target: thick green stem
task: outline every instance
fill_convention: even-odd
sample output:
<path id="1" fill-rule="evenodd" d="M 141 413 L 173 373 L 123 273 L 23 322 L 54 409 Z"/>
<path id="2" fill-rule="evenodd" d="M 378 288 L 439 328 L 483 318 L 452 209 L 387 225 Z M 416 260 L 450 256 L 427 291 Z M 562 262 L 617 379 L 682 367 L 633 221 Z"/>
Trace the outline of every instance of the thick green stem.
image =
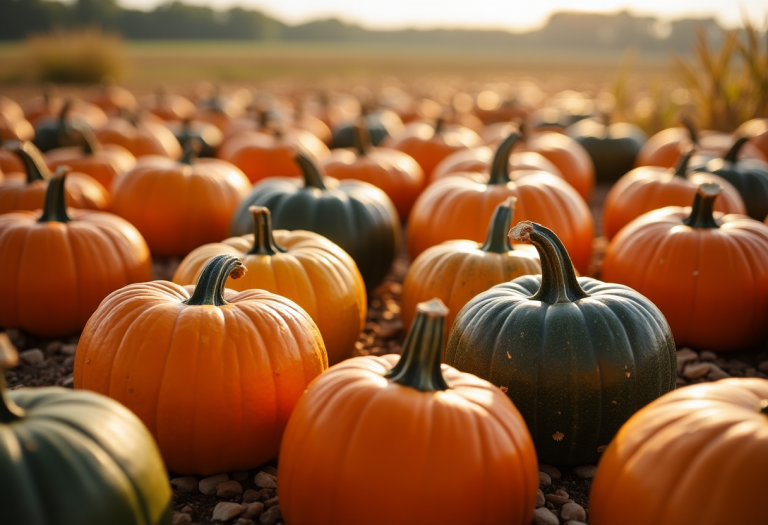
<path id="1" fill-rule="evenodd" d="M 749 137 L 743 136 L 738 138 L 723 158 L 724 161 L 736 163 L 738 160 L 738 156 L 744 144 L 750 140 Z"/>
<path id="2" fill-rule="evenodd" d="M 323 177 L 319 167 L 316 164 L 307 154 L 299 149 L 294 157 L 294 159 L 299 166 L 305 181 L 305 187 L 316 188 L 324 191 L 326 188 L 323 182 Z"/>
<path id="3" fill-rule="evenodd" d="M 252 213 L 253 225 L 254 243 L 252 249 L 247 253 L 250 255 L 274 255 L 278 253 L 285 253 L 285 250 L 279 247 L 274 240 L 271 216 L 271 212 L 268 208 L 260 206 L 250 206 L 248 210 Z"/>
<path id="4" fill-rule="evenodd" d="M 514 212 L 516 200 L 516 197 L 509 197 L 506 201 L 498 205 L 490 222 L 487 232 L 487 236 L 484 244 L 480 248 L 481 250 L 494 253 L 506 253 L 514 249 L 512 246 L 507 235 Z"/>
<path id="5" fill-rule="evenodd" d="M 681 122 L 686 129 L 689 135 L 691 142 L 695 145 L 699 145 L 699 139 L 698 132 L 696 128 L 691 119 L 687 116 L 681 117 Z"/>
<path id="6" fill-rule="evenodd" d="M 683 151 L 680 156 L 674 169 L 674 175 L 685 178 L 686 177 L 690 160 L 695 150 L 696 149 L 692 146 Z"/>
<path id="7" fill-rule="evenodd" d="M 37 222 L 58 222 L 65 223 L 72 220 L 68 215 L 66 209 L 66 195 L 65 186 L 66 176 L 68 168 L 62 165 L 57 171 L 55 175 L 49 181 L 42 215 Z"/>
<path id="8" fill-rule="evenodd" d="M 6 384 L 4 370 L 15 367 L 18 363 L 18 353 L 11 343 L 8 335 L 4 333 L 0 333 L 0 425 L 4 424 L 8 424 L 20 419 L 24 416 L 24 410 L 19 407 L 9 399 L 6 398 Z"/>
<path id="9" fill-rule="evenodd" d="M 402 355 L 398 363 L 385 376 L 393 382 L 425 392 L 431 392 L 447 390 L 451 387 L 442 375 L 441 368 L 442 347 L 445 317 L 448 313 L 446 306 L 438 299 L 417 304 L 414 322 L 405 339 Z"/>
<path id="10" fill-rule="evenodd" d="M 197 282 L 193 295 L 183 303 L 189 305 L 204 305 L 223 306 L 229 303 L 224 298 L 224 291 L 226 282 L 229 277 L 236 279 L 242 277 L 247 270 L 242 264 L 241 258 L 230 255 L 218 255 L 209 261 L 203 270 Z"/>
<path id="11" fill-rule="evenodd" d="M 693 228 L 713 229 L 720 227 L 713 215 L 713 209 L 715 200 L 722 191 L 722 187 L 716 183 L 704 183 L 699 186 L 693 202 L 691 213 L 687 218 L 683 220 L 683 224 Z"/>
<path id="12" fill-rule="evenodd" d="M 529 221 L 522 221 L 511 230 L 509 236 L 514 240 L 533 244 L 539 253 L 542 269 L 542 279 L 540 289 L 530 299 L 541 301 L 549 304 L 573 302 L 590 296 L 579 285 L 571 259 L 566 249 L 555 233 L 540 224 Z"/>
<path id="13" fill-rule="evenodd" d="M 353 146 L 358 156 L 365 156 L 372 146 L 370 134 L 367 123 L 366 118 L 362 116 L 358 118 L 353 127 Z"/>
<path id="14" fill-rule="evenodd" d="M 22 161 L 25 166 L 27 185 L 39 180 L 46 180 L 51 178 L 52 174 L 45 162 L 38 148 L 34 146 L 31 142 L 23 141 L 13 151 Z"/>
<path id="15" fill-rule="evenodd" d="M 184 164 L 190 165 L 197 159 L 202 147 L 202 143 L 200 139 L 196 137 L 191 137 L 186 141 L 182 155 L 178 161 Z"/>
<path id="16" fill-rule="evenodd" d="M 509 160 L 512 150 L 521 139 L 521 135 L 517 132 L 513 132 L 499 145 L 494 155 L 491 165 L 488 184 L 506 184 L 510 182 L 509 169 Z"/>

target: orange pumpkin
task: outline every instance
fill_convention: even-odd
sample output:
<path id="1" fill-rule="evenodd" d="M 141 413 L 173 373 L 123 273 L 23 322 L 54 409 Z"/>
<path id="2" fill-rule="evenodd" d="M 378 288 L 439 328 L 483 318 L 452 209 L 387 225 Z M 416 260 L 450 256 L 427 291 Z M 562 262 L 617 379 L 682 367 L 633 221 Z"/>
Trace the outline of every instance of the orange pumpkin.
<path id="1" fill-rule="evenodd" d="M 699 187 L 692 208 L 669 207 L 647 213 L 632 221 L 616 235 L 607 248 L 602 273 L 604 280 L 624 284 L 633 288 L 656 304 L 670 324 L 677 345 L 721 351 L 738 350 L 763 340 L 768 333 L 768 265 L 768 225 L 741 215 L 723 215 L 713 211 L 714 200 L 721 193 L 721 186 L 707 182 Z"/>
<path id="2" fill-rule="evenodd" d="M 765 513 L 761 505 L 739 503 L 761 501 L 768 485 L 768 380 L 754 378 L 750 379 L 735 378 L 691 386 L 668 393 L 640 410 L 623 426 L 601 458 L 591 489 L 589 510 L 591 525 L 708 525 L 765 523 Z"/>
<path id="3" fill-rule="evenodd" d="M 182 153 L 182 148 L 173 133 L 162 123 L 146 119 L 114 117 L 104 126 L 98 129 L 93 133 L 102 144 L 114 144 L 122 146 L 129 151 L 136 157 L 140 157 L 148 155 L 159 155 L 177 159 Z"/>
<path id="4" fill-rule="evenodd" d="M 206 263 L 217 255 L 228 254 L 240 257 L 248 271 L 244 277 L 227 281 L 226 286 L 236 291 L 258 288 L 291 299 L 304 309 L 316 323 L 324 340 L 330 364 L 334 364 L 350 356 L 359 334 L 363 330 L 366 314 L 366 297 L 365 286 L 357 266 L 348 254 L 324 237 L 309 231 L 272 230 L 271 214 L 266 207 L 250 207 L 254 225 L 253 234 L 230 238 L 218 243 L 208 244 L 195 249 L 182 261 L 173 278 L 174 283 L 184 285 L 196 283 Z"/>
<path id="5" fill-rule="evenodd" d="M 29 142 L 22 142 L 14 152 L 23 160 L 25 167 L 25 173 L 9 173 L 0 184 L 0 213 L 5 213 L 17 210 L 35 210 L 43 208 L 48 181 L 52 176 L 39 151 Z M 109 193 L 96 181 L 87 175 L 79 173 L 69 173 L 65 190 L 66 205 L 75 208 L 99 210 L 105 210 L 109 202 Z M 62 166 L 57 169 L 57 176 L 69 172 L 69 167 Z"/>
<path id="6" fill-rule="evenodd" d="M 137 110 L 137 100 L 129 90 L 108 82 L 91 88 L 87 97 L 88 102 L 92 103 L 100 108 L 109 115 L 119 115 L 124 111 L 128 111 L 132 112 Z"/>
<path id="7" fill-rule="evenodd" d="M 230 218 L 240 201 L 248 194 L 251 186 L 244 174 L 233 165 L 216 159 L 196 159 L 195 147 L 189 147 L 180 161 L 157 156 L 148 157 L 131 170 L 118 178 L 113 188 L 110 210 L 131 222 L 144 236 L 153 254 L 168 256 L 184 256 L 196 247 L 228 237 Z"/>
<path id="8" fill-rule="evenodd" d="M 406 125 L 404 132 L 395 137 L 388 137 L 382 142 L 381 146 L 399 150 L 413 157 L 420 166 L 429 180 L 434 169 L 444 158 L 455 151 L 480 146 L 481 140 L 477 133 L 463 126 L 446 126 L 442 118 L 438 118 L 434 125 L 424 122 L 413 122 Z"/>
<path id="9" fill-rule="evenodd" d="M 735 135 L 749 137 L 750 139 L 750 143 L 760 151 L 767 161 L 768 159 L 768 118 L 755 118 L 744 123 L 736 130 Z"/>
<path id="10" fill-rule="evenodd" d="M 430 247 L 452 239 L 467 239 L 480 242 L 485 238 L 487 226 L 498 204 L 513 196 L 517 198 L 516 220 L 532 220 L 546 225 L 556 232 L 569 252 L 576 268 L 582 273 L 586 272 L 590 261 L 594 228 L 592 217 L 588 206 L 577 192 L 563 180 L 544 172 L 511 181 L 509 175 L 509 154 L 521 136 L 515 133 L 499 146 L 494 157 L 488 182 L 481 183 L 462 177 L 448 177 L 429 186 L 416 201 L 410 215 L 407 236 L 409 254 L 414 258 Z"/>
<path id="11" fill-rule="evenodd" d="M 25 119 L 23 110 L 19 104 L 13 100 L 5 96 L 0 95 L 0 116 L 9 120 L 13 121 Z"/>
<path id="12" fill-rule="evenodd" d="M 524 275 L 541 273 L 541 266 L 535 246 L 525 244 L 511 245 L 507 233 L 514 214 L 515 198 L 510 196 L 504 203 L 498 205 L 488 226 L 486 241 L 482 243 L 466 240 L 447 241 L 424 251 L 411 264 L 403 284 L 401 314 L 405 331 L 410 327 L 414 317 L 417 304 L 434 297 L 440 299 L 447 304 L 449 312 L 446 318 L 444 337 L 446 341 L 455 316 L 470 299 L 495 285 Z"/>
<path id="13" fill-rule="evenodd" d="M 166 281 L 157 281 L 126 286 L 106 298 L 85 327 L 75 355 L 74 388 L 92 390 L 112 397 L 134 412 L 146 425 L 155 438 L 168 468 L 180 474 L 209 474 L 253 468 L 276 456 L 285 425 L 296 403 L 310 381 L 327 368 L 327 356 L 318 330 L 308 314 L 290 300 L 261 290 L 235 292 L 224 288 L 228 275 L 236 276 L 245 272 L 239 258 L 223 255 L 213 259 L 205 268 L 196 287 L 182 287 Z"/>
<path id="14" fill-rule="evenodd" d="M 412 205 L 424 187 L 424 173 L 416 161 L 408 155 L 395 149 L 372 147 L 370 136 L 363 117 L 354 126 L 354 148 L 350 149 L 345 148 L 332 150 L 331 156 L 321 163 L 327 175 L 340 180 L 353 179 L 370 183 L 384 191 L 394 203 L 402 222 L 406 221 Z"/>
<path id="15" fill-rule="evenodd" d="M 7 147 L 7 145 L 0 145 L 0 173 L 22 173 L 25 171 L 25 167 L 20 158 Z"/>
<path id="16" fill-rule="evenodd" d="M 492 148 L 485 146 L 481 147 L 458 151 L 451 154 L 438 164 L 432 174 L 431 181 L 435 181 L 458 174 L 480 174 L 488 172 L 494 153 Z M 509 160 L 510 175 L 514 178 L 529 171 L 545 171 L 563 179 L 562 174 L 556 166 L 540 154 L 533 152 L 525 152 L 513 151 Z"/>
<path id="17" fill-rule="evenodd" d="M 446 308 L 439 300 L 419 304 L 416 318 L 405 342 L 402 358 L 396 355 L 356 357 L 333 367 L 311 384 L 290 418 L 281 445 L 278 470 L 280 506 L 285 522 L 294 525 L 404 525 L 439 524 L 530 525 L 537 493 L 538 479 L 536 455 L 530 434 L 519 412 L 500 389 L 474 376 L 440 363 Z M 381 504 L 381 493 L 371 488 L 398 486 L 398 505 Z"/>
<path id="18" fill-rule="evenodd" d="M 8 140 L 31 140 L 34 136 L 34 129 L 30 122 L 24 117 L 23 111 L 19 105 L 14 101 L 4 96 L 0 96 L 0 142 Z"/>
<path id="19" fill-rule="evenodd" d="M 171 120 L 184 120 L 191 119 L 196 111 L 195 105 L 188 99 L 182 96 L 169 93 L 166 87 L 159 87 L 153 94 L 143 97 L 140 101 L 140 106 L 147 111 L 166 121 Z"/>
<path id="20" fill-rule="evenodd" d="M 724 179 L 708 173 L 698 172 L 687 175 L 689 161 L 693 152 L 692 148 L 681 157 L 676 167 L 668 169 L 652 166 L 645 166 L 636 168 L 625 175 L 615 183 L 609 192 L 604 203 L 602 228 L 604 235 L 610 239 L 624 226 L 644 213 L 668 206 L 683 206 L 692 201 L 699 185 L 708 182 L 714 182 L 723 186 L 723 192 L 715 201 L 715 211 L 726 213 L 746 214 L 746 208 L 738 190 Z"/>
<path id="21" fill-rule="evenodd" d="M 106 113 L 96 105 L 77 99 L 65 100 L 50 92 L 45 92 L 43 95 L 29 99 L 22 104 L 25 117 L 36 129 L 48 119 L 58 119 L 65 105 L 70 104 L 67 114 L 69 118 L 84 123 L 91 128 L 97 128 L 106 124 L 108 120 Z"/>
<path id="22" fill-rule="evenodd" d="M 197 120 L 208 122 L 215 125 L 222 131 L 226 130 L 232 120 L 241 116 L 245 113 L 245 109 L 236 97 L 229 97 L 222 95 L 219 91 L 218 87 L 213 87 L 211 91 L 200 100 L 193 118 Z"/>
<path id="23" fill-rule="evenodd" d="M 38 212 L 20 211 L 0 215 L 0 298 L 0 325 L 7 328 L 20 328 L 40 337 L 60 337 L 79 332 L 104 298 L 113 291 L 128 284 L 148 280 L 151 276 L 151 261 L 148 248 L 138 231 L 126 221 L 109 213 L 65 208 L 65 175 L 50 179 L 42 215 Z"/>

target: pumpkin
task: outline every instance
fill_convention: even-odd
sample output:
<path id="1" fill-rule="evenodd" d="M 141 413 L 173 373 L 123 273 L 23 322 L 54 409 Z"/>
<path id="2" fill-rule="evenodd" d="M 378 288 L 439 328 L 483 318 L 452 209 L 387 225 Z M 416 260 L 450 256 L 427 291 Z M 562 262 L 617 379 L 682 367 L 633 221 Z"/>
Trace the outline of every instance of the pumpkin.
<path id="1" fill-rule="evenodd" d="M 463 126 L 449 126 L 444 124 L 443 118 L 439 116 L 434 125 L 424 122 L 413 122 L 406 125 L 404 131 L 396 137 L 388 138 L 382 141 L 381 146 L 399 150 L 413 157 L 423 170 L 428 180 L 436 166 L 446 157 L 455 151 L 480 146 L 481 140 L 477 133 Z"/>
<path id="2" fill-rule="evenodd" d="M 222 131 L 226 130 L 232 120 L 237 118 L 245 113 L 245 109 L 236 97 L 228 97 L 221 94 L 217 86 L 212 89 L 210 93 L 199 101 L 193 119 L 210 123 L 215 125 Z"/>
<path id="3" fill-rule="evenodd" d="M 31 140 L 34 136 L 34 128 L 24 116 L 22 108 L 13 100 L 4 96 L 0 96 L 0 142 L 11 140 Z"/>
<path id="4" fill-rule="evenodd" d="M 478 180 L 478 176 L 486 175 L 482 177 L 487 181 L 489 168 L 495 152 L 491 147 L 480 147 L 458 151 L 451 154 L 438 164 L 432 174 L 431 182 L 451 176 L 459 175 Z M 510 176 L 514 178 L 532 171 L 543 171 L 564 178 L 556 166 L 540 154 L 533 152 L 527 152 L 513 151 L 509 159 Z"/>
<path id="5" fill-rule="evenodd" d="M 68 117 L 92 129 L 97 128 L 106 124 L 108 117 L 102 109 L 93 104 L 74 98 L 63 99 L 57 96 L 55 87 L 47 86 L 42 95 L 28 99 L 22 105 L 25 117 L 36 129 L 47 122 L 55 125 L 56 119 L 62 115 L 65 106 L 69 106 L 67 112 Z"/>
<path id="6" fill-rule="evenodd" d="M 366 314 L 366 294 L 363 280 L 354 262 L 348 254 L 325 238 L 312 232 L 279 230 L 273 233 L 270 211 L 263 207 L 250 207 L 253 220 L 253 233 L 202 246 L 192 251 L 180 264 L 173 278 L 174 283 L 184 285 L 196 283 L 206 263 L 218 254 L 228 254 L 240 257 L 247 272 L 242 278 L 227 281 L 226 286 L 236 291 L 258 288 L 291 299 L 306 311 L 318 326 L 327 350 L 329 363 L 334 364 L 350 356 L 359 334 L 363 330 Z"/>
<path id="7" fill-rule="evenodd" d="M 26 120 L 23 110 L 19 104 L 12 99 L 8 97 L 0 95 L 0 117 L 4 118 L 10 121 Z"/>
<path id="8" fill-rule="evenodd" d="M 246 132 L 236 136 L 224 142 L 217 153 L 218 158 L 228 161 L 237 166 L 246 174 L 251 182 L 256 182 L 269 177 L 302 177 L 302 172 L 293 159 L 297 147 L 311 154 L 316 161 L 322 161 L 330 155 L 330 151 L 326 145 L 311 133 L 301 130 L 296 130 L 286 133 L 278 129 L 268 132 Z"/>
<path id="9" fill-rule="evenodd" d="M 256 131 L 267 132 L 271 131 L 274 123 L 275 117 L 271 112 L 260 105 L 248 114 L 228 122 L 226 128 L 222 129 L 223 135 L 225 141 L 243 133 Z"/>
<path id="10" fill-rule="evenodd" d="M 768 267 L 764 264 L 768 257 L 768 225 L 740 215 L 723 215 L 713 211 L 713 203 L 722 190 L 718 184 L 706 183 L 699 187 L 691 208 L 667 207 L 640 216 L 620 231 L 607 247 L 602 273 L 606 280 L 631 286 L 654 302 L 665 315 L 679 345 L 722 351 L 741 349 L 762 340 L 768 333 Z"/>
<path id="11" fill-rule="evenodd" d="M 457 315 L 447 344 L 445 362 L 465 372 L 473 373 L 502 388 L 521 412 L 532 434 L 540 462 L 557 465 L 578 465 L 595 462 L 623 423 L 637 410 L 676 386 L 676 345 L 663 315 L 653 303 L 630 288 L 585 277 L 577 278 L 567 251 L 553 231 L 539 224 L 526 221 L 518 224 L 509 234 L 513 240 L 533 243 L 541 257 L 542 275 L 519 277 L 510 282 L 497 285 L 471 299 Z"/>
<path id="12" fill-rule="evenodd" d="M 111 399 L 89 392 L 74 392 L 60 387 L 26 388 L 7 392 L 2 369 L 16 366 L 18 358 L 5 333 L 0 335 L 0 433 L 3 445 L 0 449 L 0 504 L 4 524 L 61 525 L 69 523 L 83 525 L 170 525 L 172 497 L 166 471 L 156 445 L 146 428 L 131 412 Z"/>
<path id="13" fill-rule="evenodd" d="M 20 211 L 0 215 L 0 298 L 0 325 L 6 328 L 19 328 L 40 337 L 59 337 L 73 334 L 81 330 L 102 299 L 115 290 L 130 283 L 148 280 L 151 276 L 151 261 L 148 248 L 140 234 L 132 225 L 120 218 L 105 212 L 65 208 L 65 186 L 66 174 L 49 180 L 45 203 L 41 216 L 38 212 Z"/>
<path id="14" fill-rule="evenodd" d="M 4 144 L 0 143 L 0 173 L 23 173 L 25 170 L 25 166 L 19 157 L 14 153 L 10 149 L 12 142 Z"/>
<path id="15" fill-rule="evenodd" d="M 162 86 L 155 90 L 153 94 L 143 97 L 140 101 L 140 106 L 147 111 L 166 121 L 191 119 L 196 111 L 195 105 L 188 99 L 182 96 L 170 93 L 166 87 Z"/>
<path id="16" fill-rule="evenodd" d="M 567 182 L 586 200 L 590 198 L 595 182 L 595 166 L 585 148 L 572 138 L 560 133 L 548 131 L 538 131 L 530 132 L 527 126 L 505 123 L 488 126 L 482 136 L 486 145 L 494 146 L 502 142 L 512 133 L 518 131 L 522 134 L 522 141 L 516 149 L 518 153 L 529 152 L 538 153 L 554 164 Z"/>
<path id="17" fill-rule="evenodd" d="M 327 368 L 327 355 L 317 327 L 307 313 L 289 299 L 261 290 L 236 291 L 225 289 L 226 279 L 246 273 L 239 258 L 220 254 L 207 264 L 196 286 L 186 288 L 162 280 L 123 287 L 106 298 L 85 327 L 75 355 L 74 387 L 103 393 L 124 404 L 146 424 L 156 440 L 168 468 L 180 474 L 209 474 L 253 468 L 276 456 L 284 428 L 296 403 L 310 381 Z M 151 312 L 151 322 L 147 322 L 147 312 Z"/>
<path id="18" fill-rule="evenodd" d="M 370 183 L 384 191 L 396 207 L 401 221 L 406 221 L 412 205 L 424 187 L 424 174 L 421 168 L 413 158 L 399 150 L 373 147 L 365 120 L 360 119 L 354 128 L 355 132 L 354 149 L 336 149 L 332 151 L 330 157 L 321 163 L 324 170 L 329 176 L 340 180 L 353 179 Z"/>
<path id="19" fill-rule="evenodd" d="M 598 467 L 591 489 L 589 510 L 591 525 L 610 525 L 621 523 L 627 525 L 707 525 L 761 523 L 766 519 L 761 505 L 737 503 L 760 501 L 768 484 L 768 380 L 734 378 L 679 389 L 662 397 L 635 414 L 621 429 L 605 453 Z"/>
<path id="20" fill-rule="evenodd" d="M 475 107 L 473 110 L 474 114 L 485 124 L 490 124 L 509 121 L 517 119 L 524 119 L 534 110 L 529 104 L 519 98 L 514 94 L 507 95 L 503 95 L 490 90 L 487 90 L 480 93 L 477 98 Z"/>
<path id="21" fill-rule="evenodd" d="M 756 118 L 743 123 L 735 132 L 735 136 L 745 136 L 750 138 L 749 145 L 758 149 L 763 156 L 764 160 L 768 160 L 768 119 L 764 118 Z M 742 158 L 748 146 L 745 144 L 745 148 L 740 151 Z"/>
<path id="22" fill-rule="evenodd" d="M 172 132 L 182 148 L 186 148 L 193 141 L 199 141 L 201 145 L 200 153 L 200 157 L 215 157 L 218 148 L 223 140 L 223 134 L 215 125 L 200 121 L 194 121 L 187 119 L 182 121 L 169 121 L 165 123 L 168 128 Z"/>
<path id="23" fill-rule="evenodd" d="M 536 498 L 538 479 L 536 454 L 529 433 L 519 413 L 499 389 L 485 381 L 440 364 L 445 306 L 437 300 L 418 305 L 416 318 L 404 344 L 402 357 L 395 355 L 357 357 L 334 366 L 311 384 L 290 418 L 281 446 L 278 467 L 280 507 L 285 522 L 294 525 L 416 525 L 425 523 L 487 525 L 530 525 Z M 398 486 L 398 505 L 382 505 L 380 493 L 370 487 Z"/>
<path id="24" fill-rule="evenodd" d="M 158 155 L 177 159 L 182 153 L 182 148 L 173 133 L 164 124 L 148 119 L 138 119 L 135 115 L 128 118 L 118 117 L 111 118 L 106 125 L 98 129 L 93 133 L 102 144 L 114 144 L 122 146 L 129 151 L 136 157 L 140 157 L 148 155 Z"/>
<path id="25" fill-rule="evenodd" d="M 299 151 L 294 159 L 303 173 L 303 179 L 275 178 L 265 180 L 256 185 L 249 196 L 240 203 L 233 217 L 230 231 L 232 235 L 244 235 L 253 229 L 249 206 L 264 206 L 271 210 L 275 229 L 306 230 L 320 234 L 339 246 L 350 255 L 357 265 L 368 289 L 373 289 L 381 283 L 389 271 L 400 246 L 400 224 L 396 209 L 385 193 L 372 185 L 361 181 L 349 180 L 338 181 L 328 177 L 324 177 L 320 167 L 307 155 Z"/>
<path id="26" fill-rule="evenodd" d="M 589 208 L 577 192 L 563 180 L 544 172 L 510 181 L 508 156 L 521 136 L 515 133 L 499 146 L 494 157 L 488 182 L 481 183 L 461 177 L 451 177 L 438 181 L 431 185 L 419 196 L 410 214 L 407 236 L 409 254 L 413 259 L 430 247 L 452 239 L 465 239 L 481 242 L 485 237 L 487 226 L 497 205 L 511 196 L 517 197 L 516 212 L 518 218 L 536 220 L 549 225 L 559 234 L 570 251 L 578 270 L 583 273 L 587 270 L 591 256 L 594 225 Z"/>
<path id="27" fill-rule="evenodd" d="M 538 254 L 532 246 L 524 244 L 512 245 L 506 235 L 513 216 L 515 197 L 510 197 L 505 202 L 498 205 L 488 226 L 486 241 L 482 243 L 466 240 L 447 241 L 424 251 L 411 263 L 403 284 L 401 311 L 404 329 L 409 330 L 415 314 L 416 305 L 432 297 L 438 298 L 447 304 L 449 310 L 445 325 L 445 341 L 456 315 L 469 300 L 492 286 L 524 275 L 542 273 Z"/>
<path id="28" fill-rule="evenodd" d="M 72 106 L 72 100 L 68 100 L 62 105 L 60 113 L 57 117 L 46 117 L 39 122 L 35 128 L 35 134 L 33 142 L 37 148 L 44 152 L 57 148 L 77 145 L 82 141 L 81 136 L 89 129 L 87 124 L 83 121 L 79 119 L 73 119 L 68 115 Z"/>
<path id="29" fill-rule="evenodd" d="M 196 159 L 197 145 L 189 146 L 179 161 L 157 156 L 149 157 L 134 168 L 117 179 L 112 192 L 111 211 L 132 223 L 143 235 L 153 254 L 167 256 L 184 256 L 196 247 L 226 238 L 232 215 L 238 204 L 249 192 L 251 185 L 243 173 L 231 164 L 217 159 Z"/>
<path id="30" fill-rule="evenodd" d="M 597 181 L 604 182 L 614 182 L 633 168 L 638 154 L 647 138 L 644 132 L 638 127 L 632 124 L 624 123 L 601 123 L 594 119 L 583 119 L 566 128 L 565 133 L 570 137 L 576 140 L 586 150 L 593 162 Z"/>
<path id="31" fill-rule="evenodd" d="M 688 175 L 688 164 L 694 150 L 690 148 L 680 159 L 676 168 L 668 169 L 655 166 L 644 166 L 634 169 L 621 178 L 610 190 L 604 202 L 602 227 L 604 235 L 610 239 L 624 226 L 644 213 L 668 206 L 683 206 L 691 202 L 700 184 L 707 182 L 717 182 L 725 189 L 716 202 L 715 210 L 727 213 L 745 214 L 744 202 L 736 189 L 722 178 L 707 173 L 697 172 Z"/>
<path id="32" fill-rule="evenodd" d="M 96 105 L 109 115 L 118 115 L 125 111 L 133 112 L 137 110 L 137 101 L 133 94 L 128 90 L 109 81 L 91 88 L 87 98 L 90 103 Z"/>
<path id="33" fill-rule="evenodd" d="M 731 148 L 723 157 L 710 160 L 702 165 L 697 165 L 697 169 L 711 173 L 723 178 L 737 189 L 744 201 L 748 216 L 758 220 L 763 220 L 768 214 L 768 163 L 764 161 L 755 159 L 740 159 L 739 154 L 750 138 L 742 137 L 737 139 Z"/>
<path id="34" fill-rule="evenodd" d="M 111 193 L 115 181 L 118 176 L 134 168 L 136 164 L 136 158 L 122 146 L 111 144 L 102 145 L 91 132 L 85 132 L 80 137 L 80 145 L 71 147 L 57 148 L 46 153 L 44 157 L 49 167 L 53 169 L 66 165 L 78 172 L 87 174 L 98 182 Z"/>
<path id="35" fill-rule="evenodd" d="M 334 129 L 331 142 L 331 148 L 347 148 L 356 147 L 357 135 L 356 128 L 361 125 L 365 126 L 369 134 L 369 143 L 375 146 L 379 146 L 388 137 L 396 137 L 402 133 L 405 128 L 401 119 L 395 112 L 385 109 L 374 112 L 364 111 L 357 121 L 353 120 L 342 124 Z"/>
<path id="36" fill-rule="evenodd" d="M 39 151 L 29 142 L 22 142 L 14 152 L 23 160 L 25 167 L 25 173 L 9 173 L 0 184 L 0 214 L 18 210 L 32 210 L 41 209 L 44 205 L 46 191 L 48 184 L 47 180 L 52 176 Z M 67 206 L 86 209 L 103 210 L 107 208 L 109 200 L 109 194 L 99 183 L 87 175 L 78 173 L 69 173 L 65 199 Z M 64 166 L 58 168 L 57 175 L 68 172 L 68 168 Z"/>

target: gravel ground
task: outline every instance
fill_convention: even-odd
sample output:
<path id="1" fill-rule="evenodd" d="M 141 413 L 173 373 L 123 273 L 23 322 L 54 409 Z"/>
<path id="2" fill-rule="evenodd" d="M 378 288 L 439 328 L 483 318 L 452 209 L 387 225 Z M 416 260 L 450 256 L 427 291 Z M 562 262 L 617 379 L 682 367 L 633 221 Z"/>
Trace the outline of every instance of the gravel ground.
<path id="1" fill-rule="evenodd" d="M 276 462 L 248 471 L 229 473 L 202 479 L 198 477 L 180 477 L 170 473 L 174 497 L 174 525 L 224 523 L 231 525 L 275 525 L 281 522 L 276 484 Z M 7 330 L 9 337 L 21 352 L 20 366 L 5 373 L 10 389 L 54 385 L 72 388 L 72 370 L 78 337 L 71 337 L 64 340 L 45 340 L 14 330 Z M 533 523 L 537 525 L 578 524 L 588 522 L 588 497 L 595 466 L 586 465 L 567 470 L 540 464 L 540 491 Z M 403 250 L 384 284 L 370 294 L 367 321 L 355 348 L 354 355 L 381 355 L 389 353 L 400 353 L 404 336 L 400 319 L 400 298 L 402 283 L 408 268 L 408 260 Z M 689 349 L 678 349 L 678 387 L 730 377 L 768 377 L 768 345 L 747 352 L 722 354 L 707 351 L 695 352 Z M 180 259 L 157 259 L 154 265 L 154 278 L 170 280 Z M 594 240 L 594 253 L 589 275 L 598 276 L 607 242 L 603 237 Z M 596 189 L 591 205 L 599 231 L 599 210 L 608 188 L 601 186 Z"/>

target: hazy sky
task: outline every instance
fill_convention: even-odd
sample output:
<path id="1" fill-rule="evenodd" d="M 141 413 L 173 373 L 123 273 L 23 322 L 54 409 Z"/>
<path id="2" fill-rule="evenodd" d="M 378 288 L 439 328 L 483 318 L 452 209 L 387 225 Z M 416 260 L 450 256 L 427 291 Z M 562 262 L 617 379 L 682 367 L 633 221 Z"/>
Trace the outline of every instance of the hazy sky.
<path id="1" fill-rule="evenodd" d="M 370 28 L 413 27 L 489 27 L 516 30 L 532 29 L 543 24 L 552 12 L 563 10 L 594 11 L 616 11 L 627 8 L 635 14 L 654 15 L 666 20 L 692 16 L 713 16 L 726 26 L 738 26 L 744 12 L 761 27 L 768 13 L 768 2 L 764 0 L 503 0 L 392 0 L 382 1 L 360 0 L 183 0 L 188 3 L 204 4 L 220 8 L 239 6 L 255 8 L 271 14 L 289 23 L 296 23 L 319 18 L 335 17 L 360 23 Z M 119 0 L 123 6 L 145 9 L 161 4 L 164 0 Z"/>

